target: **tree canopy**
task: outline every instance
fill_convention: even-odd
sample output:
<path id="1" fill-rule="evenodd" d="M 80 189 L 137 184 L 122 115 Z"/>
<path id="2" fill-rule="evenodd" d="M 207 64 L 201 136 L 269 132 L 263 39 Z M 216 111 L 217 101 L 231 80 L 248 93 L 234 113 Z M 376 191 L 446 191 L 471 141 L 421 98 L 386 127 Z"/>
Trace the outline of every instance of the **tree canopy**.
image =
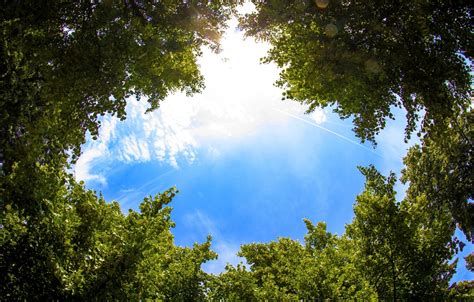
<path id="1" fill-rule="evenodd" d="M 463 245 L 453 234 L 457 223 L 471 241 L 473 234 L 472 112 L 470 108 L 471 77 L 468 71 L 468 61 L 472 56 L 471 4 L 466 1 L 417 1 L 409 3 L 397 1 L 356 1 L 254 0 L 257 12 L 241 17 L 241 26 L 248 34 L 269 42 L 273 46 L 265 60 L 283 68 L 277 85 L 286 88 L 285 97 L 308 104 L 310 111 L 319 106 L 334 106 L 342 118 L 354 117 L 355 132 L 363 140 L 375 141 L 375 136 L 384 126 L 394 105 L 407 110 L 407 138 L 415 130 L 418 119 L 422 119 L 422 144 L 409 149 L 401 179 L 409 185 L 406 197 L 399 203 L 395 198 L 395 175 L 383 176 L 373 167 L 359 168 L 366 178 L 365 190 L 356 198 L 354 218 L 342 236 L 329 233 L 325 223 L 306 220 L 307 233 L 303 243 L 289 238 L 280 238 L 273 242 L 242 245 L 239 254 L 248 264 L 229 265 L 221 275 L 208 275 L 201 268 L 202 264 L 217 257 L 211 249 L 211 238 L 192 247 L 175 246 L 173 239 L 170 203 L 178 191 L 174 188 L 145 198 L 137 211 L 123 213 L 117 201 L 108 202 L 98 193 L 87 189 L 70 174 L 71 165 L 78 157 L 88 131 L 96 139 L 102 115 L 109 114 L 124 120 L 127 97 L 145 95 L 153 111 L 167 95 L 178 90 L 191 94 L 203 90 L 203 80 L 196 61 L 203 45 L 219 52 L 219 37 L 236 5 L 233 1 L 177 1 L 105 0 L 101 1 L 5 1 L 0 9 L 0 266 L 0 300 L 141 300 L 148 299 L 172 301 L 205 300 L 310 300 L 315 298 L 373 300 L 389 298 L 426 299 L 433 297 L 466 297 L 474 295 L 473 281 L 464 281 L 448 287 L 457 262 L 453 258 Z M 467 268 L 473 270 L 473 254 L 466 257 Z"/>
<path id="2" fill-rule="evenodd" d="M 0 9 L 0 168 L 1 252 L 1 300 L 127 299 L 138 300 L 146 297 L 164 300 L 179 300 L 198 299 L 204 295 L 203 286 L 207 278 L 200 268 L 200 264 L 216 256 L 209 248 L 210 242 L 190 248 L 179 248 L 172 243 L 170 209 L 165 206 L 175 194 L 174 189 L 144 200 L 139 212 L 122 213 L 117 203 L 108 203 L 94 192 L 84 189 L 84 184 L 77 184 L 67 170 L 80 154 L 80 147 L 85 141 L 87 131 L 95 138 L 98 134 L 101 115 L 110 114 L 124 120 L 126 101 L 129 96 L 146 96 L 152 111 L 171 92 L 182 90 L 189 94 L 198 92 L 205 86 L 196 61 L 203 45 L 219 51 L 219 38 L 235 5 L 204 1 L 6 1 Z"/>
<path id="3" fill-rule="evenodd" d="M 421 146 L 416 145 L 410 149 L 404 161 L 406 167 L 403 171 L 402 181 L 409 184 L 407 193 L 412 199 L 424 194 L 430 202 L 427 211 L 432 212 L 437 212 L 442 208 L 447 207 L 458 224 L 459 228 L 464 232 L 469 240 L 473 240 L 474 232 L 474 205 L 472 201 L 474 197 L 474 171 L 473 166 L 474 152 L 473 148 L 474 136 L 474 130 L 473 126 L 474 118 L 473 112 L 469 111 L 450 121 L 444 131 L 433 132 L 426 136 Z"/>
<path id="4" fill-rule="evenodd" d="M 2 252 L 0 266 L 2 270 L 0 288 L 1 300 L 138 300 L 146 298 L 170 301 L 197 299 L 203 299 L 205 287 L 208 277 L 201 269 L 201 264 L 216 257 L 215 253 L 210 250 L 210 238 L 202 244 L 196 244 L 191 248 L 178 247 L 174 245 L 170 229 L 175 226 L 170 218 L 171 208 L 167 206 L 177 192 L 174 188 L 155 196 L 145 198 L 141 204 L 139 212 L 131 211 L 125 216 L 117 202 L 108 203 L 101 197 L 69 178 L 64 186 L 64 182 L 69 176 L 63 173 L 60 177 L 43 167 L 44 187 L 37 189 L 35 193 L 40 197 L 36 201 L 42 209 L 39 215 L 31 215 L 7 202 L 3 204 L 2 215 L 2 235 L 0 243 Z"/>
<path id="5" fill-rule="evenodd" d="M 201 47 L 206 45 L 217 51 L 219 38 L 233 9 L 233 5 L 211 4 L 206 1 L 161 1 L 7 1 L 0 7 L 0 63 L 2 72 L 0 76 L 0 187 L 2 208 L 8 205 L 27 216 L 45 215 L 43 201 L 56 198 L 57 192 L 46 189 L 51 186 L 63 190 L 58 183 L 69 184 L 70 178 L 61 175 L 78 158 L 88 130 L 95 139 L 100 125 L 99 116 L 106 114 L 115 115 L 121 119 L 125 118 L 126 99 L 131 95 L 146 96 L 152 111 L 170 93 L 179 89 L 193 94 L 203 89 L 203 80 L 196 61 L 201 52 Z"/>
<path id="6" fill-rule="evenodd" d="M 295 300 L 321 298 L 374 300 L 387 298 L 426 299 L 432 297 L 473 296 L 472 282 L 461 282 L 449 289 L 449 281 L 455 271 L 456 260 L 451 259 L 464 244 L 452 237 L 455 225 L 447 209 L 436 212 L 427 211 L 427 200 L 425 194 L 412 200 L 409 194 L 400 204 L 395 198 L 394 184 L 395 176 L 383 177 L 374 167 L 360 168 L 366 179 L 366 189 L 358 196 L 354 208 L 354 219 L 346 228 L 346 233 L 340 236 L 329 233 L 324 222 L 314 224 L 305 219 L 307 233 L 303 243 L 289 238 L 280 238 L 275 242 L 243 245 L 238 255 L 245 258 L 248 265 L 228 266 L 221 275 L 210 275 L 202 271 L 201 264 L 218 257 L 211 249 L 210 237 L 206 242 L 187 248 L 175 246 L 173 241 L 170 203 L 177 192 L 174 188 L 143 200 L 138 212 L 130 211 L 125 216 L 117 202 L 109 203 L 72 179 L 70 175 L 42 166 L 41 170 L 43 183 L 33 189 L 41 212 L 35 215 L 30 214 L 7 201 L 2 207 L 1 268 L 3 273 L 0 281 L 2 299 L 10 300 L 39 299 L 80 300 L 103 299 L 125 299 L 129 300 L 154 299 L 170 301 L 205 300 Z M 468 268 L 472 269 L 472 255 L 467 258 Z"/>
<path id="7" fill-rule="evenodd" d="M 406 131 L 407 138 L 415 130 L 417 121 L 421 118 L 423 126 L 434 125 L 441 126 L 446 118 L 454 116 L 467 109 L 470 103 L 471 79 L 468 60 L 472 58 L 473 50 L 472 21 L 472 4 L 468 1 L 429 1 L 419 0 L 410 2 L 396 1 L 356 1 L 254 0 L 256 11 L 241 17 L 240 24 L 248 36 L 253 36 L 270 43 L 271 47 L 263 62 L 274 62 L 282 69 L 277 85 L 285 89 L 285 98 L 295 100 L 309 105 L 308 112 L 320 107 L 332 106 L 342 118 L 354 117 L 355 134 L 363 141 L 368 140 L 375 142 L 375 136 L 385 125 L 387 118 L 393 118 L 392 107 L 403 107 L 406 111 L 407 122 Z"/>
<path id="8" fill-rule="evenodd" d="M 406 114 L 405 141 L 415 132 L 421 137 L 421 146 L 412 148 L 405 159 L 406 168 L 402 180 L 411 184 L 409 192 L 413 197 L 426 193 L 432 212 L 446 206 L 468 238 L 473 237 L 473 150 L 474 134 L 472 130 L 472 77 L 471 73 L 473 52 L 472 17 L 473 5 L 468 1 L 355 1 L 255 0 L 256 11 L 240 16 L 240 25 L 246 34 L 268 42 L 271 47 L 263 62 L 273 62 L 281 68 L 280 77 L 276 85 L 284 89 L 284 97 L 308 105 L 308 113 L 319 107 L 331 107 L 343 118 L 353 118 L 354 130 L 363 143 L 366 139 L 376 145 L 376 136 L 385 126 L 387 119 L 394 118 L 393 109 L 397 107 L 405 109 Z"/>
<path id="9" fill-rule="evenodd" d="M 111 1 L 7 1 L 0 8 L 1 32 L 0 30 L 1 74 L 0 131 L 0 153 L 4 171 L 9 172 L 13 163 L 18 159 L 36 161 L 49 161 L 72 150 L 73 159 L 78 157 L 87 130 L 96 138 L 100 123 L 98 117 L 107 113 L 124 119 L 126 100 L 130 95 L 146 96 L 152 111 L 171 91 L 182 90 L 190 94 L 200 91 L 204 86 L 196 61 L 201 52 L 201 46 L 206 45 L 215 50 L 219 48 L 218 40 L 232 11 L 233 5 L 226 5 L 204 1 Z"/>
<path id="10" fill-rule="evenodd" d="M 334 235 L 326 231 L 326 224 L 321 222 L 314 226 L 309 220 L 304 220 L 308 231 L 303 243 L 289 238 L 281 238 L 269 243 L 255 243 L 242 246 L 239 255 L 245 258 L 249 269 L 242 265 L 236 267 L 228 266 L 224 272 L 211 282 L 211 298 L 234 301 L 249 300 L 280 300 L 295 301 L 321 299 L 353 299 L 371 301 L 390 299 L 426 300 L 432 298 L 447 298 L 450 294 L 449 282 L 455 270 L 456 260 L 450 263 L 452 256 L 464 246 L 457 239 L 452 237 L 455 225 L 448 211 L 440 211 L 433 220 L 432 212 L 426 211 L 426 196 L 421 196 L 414 200 L 408 197 L 401 202 L 396 201 L 393 187 L 396 179 L 394 174 L 384 178 L 374 167 L 359 168 L 366 178 L 366 189 L 358 196 L 354 208 L 354 220 L 346 226 L 346 233 L 341 236 Z M 463 283 L 461 291 L 470 295 L 474 293 L 468 289 L 471 283 Z"/>

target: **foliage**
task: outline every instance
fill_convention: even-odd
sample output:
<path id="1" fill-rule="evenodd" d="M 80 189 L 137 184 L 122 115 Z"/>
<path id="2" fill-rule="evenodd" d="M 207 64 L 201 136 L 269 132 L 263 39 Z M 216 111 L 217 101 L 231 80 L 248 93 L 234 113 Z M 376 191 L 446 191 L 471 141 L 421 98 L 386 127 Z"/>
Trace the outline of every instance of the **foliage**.
<path id="1" fill-rule="evenodd" d="M 463 1 L 402 3 L 396 2 L 337 2 L 292 0 L 256 1 L 257 13 L 242 17 L 241 24 L 247 33 L 269 41 L 273 47 L 265 61 L 275 61 L 283 70 L 278 85 L 286 88 L 286 97 L 308 103 L 311 107 L 337 105 L 336 111 L 343 117 L 355 116 L 356 134 L 363 140 L 372 140 L 391 115 L 391 106 L 405 107 L 408 116 L 407 137 L 413 131 L 421 110 L 425 112 L 423 146 L 411 148 L 402 180 L 411 183 L 406 197 L 400 204 L 395 201 L 394 174 L 384 178 L 372 167 L 360 169 L 367 178 L 365 191 L 357 197 L 354 219 L 342 237 L 327 232 L 325 223 L 313 224 L 305 219 L 308 232 L 303 243 L 287 238 L 268 243 L 255 243 L 242 246 L 239 255 L 246 258 L 248 265 L 228 266 L 220 276 L 209 276 L 201 270 L 202 263 L 215 258 L 216 254 L 210 250 L 210 239 L 191 248 L 177 247 L 173 241 L 170 203 L 176 193 L 175 188 L 144 199 L 138 212 L 131 211 L 125 216 L 116 202 L 109 203 L 74 180 L 67 170 L 79 154 L 87 130 L 96 138 L 100 124 L 99 117 L 108 113 L 124 119 L 127 96 L 147 97 L 152 111 L 171 91 L 182 90 L 190 94 L 202 90 L 203 82 L 196 60 L 205 44 L 218 52 L 218 38 L 235 6 L 217 1 L 176 1 L 106 0 L 101 1 L 6 1 L 0 9 L 0 236 L 0 300 L 158 300 L 177 301 L 200 300 L 310 300 L 316 298 L 374 300 L 387 297 L 425 299 L 434 294 L 446 295 L 455 264 L 448 262 L 463 245 L 452 236 L 456 221 L 468 236 L 472 236 L 472 138 L 472 113 L 467 109 L 471 83 L 464 58 L 472 56 L 471 7 Z M 472 282 L 454 284 L 449 293 L 454 296 L 472 295 Z M 472 255 L 467 258 L 468 268 L 472 269 Z"/>
<path id="2" fill-rule="evenodd" d="M 242 246 L 238 256 L 245 257 L 248 267 L 228 265 L 224 274 L 210 277 L 201 270 L 201 264 L 217 256 L 210 249 L 210 241 L 187 248 L 175 247 L 170 230 L 174 225 L 170 218 L 171 208 L 167 206 L 177 192 L 174 188 L 154 197 L 145 198 L 138 212 L 131 211 L 124 216 L 117 203 L 109 203 L 73 180 L 66 172 L 50 169 L 48 165 L 38 165 L 38 178 L 28 194 L 36 197 L 37 215 L 30 214 L 4 195 L 2 210 L 1 265 L 2 272 L 1 287 L 2 299 L 10 300 L 39 299 L 113 300 L 117 299 L 138 300 L 145 299 L 168 300 L 282 300 L 295 301 L 314 298 L 373 300 L 388 298 L 427 299 L 434 296 L 470 297 L 471 283 L 458 283 L 448 290 L 448 283 L 454 271 L 456 262 L 448 263 L 461 246 L 453 237 L 454 222 L 446 209 L 434 214 L 427 210 L 428 203 L 425 195 L 412 199 L 408 196 L 400 203 L 396 202 L 394 188 L 395 176 L 384 177 L 372 167 L 360 169 L 367 178 L 365 190 L 357 198 L 354 221 L 346 227 L 346 234 L 339 237 L 328 232 L 324 223 L 313 224 L 308 220 L 304 220 L 308 231 L 303 243 L 285 237 L 271 243 L 255 243 Z M 14 172 L 6 178 L 16 178 Z"/>
<path id="3" fill-rule="evenodd" d="M 248 271 L 244 265 L 238 264 L 236 268 L 231 265 L 227 265 L 225 269 L 226 273 L 218 276 L 214 276 L 209 284 L 209 300 L 214 301 L 256 301 L 257 281 L 254 277 L 253 273 Z"/>
<path id="4" fill-rule="evenodd" d="M 374 167 L 359 168 L 366 177 L 366 186 L 364 192 L 358 196 L 354 209 L 355 215 L 353 222 L 346 227 L 346 234 L 340 237 L 327 232 L 325 223 L 312 224 L 309 220 L 305 220 L 308 232 L 303 243 L 287 238 L 281 238 L 274 242 L 243 245 L 238 255 L 246 258 L 249 271 L 242 265 L 235 267 L 228 265 L 225 272 L 220 275 L 210 284 L 212 297 L 227 300 L 278 300 L 293 301 L 323 299 L 354 299 L 367 301 L 385 299 L 397 299 L 422 300 L 434 297 L 446 297 L 449 292 L 449 281 L 455 269 L 456 261 L 449 263 L 459 247 L 458 241 L 452 238 L 455 226 L 447 211 L 441 211 L 434 220 L 426 209 L 426 198 L 423 196 L 414 200 L 407 198 L 400 203 L 396 202 L 393 187 L 396 179 L 394 174 L 384 178 Z"/>
<path id="5" fill-rule="evenodd" d="M 426 210 L 432 213 L 436 213 L 442 208 L 448 208 L 460 228 L 466 235 L 469 240 L 473 240 L 474 232 L 474 205 L 472 201 L 474 197 L 474 171 L 473 167 L 474 153 L 473 147 L 474 137 L 474 113 L 469 111 L 454 119 L 446 121 L 447 126 L 441 131 L 432 131 L 425 138 L 421 146 L 416 145 L 410 149 L 404 161 L 406 167 L 403 171 L 402 181 L 409 183 L 407 194 L 411 199 L 424 194 L 430 202 Z"/>
<path id="6" fill-rule="evenodd" d="M 256 11 L 242 16 L 239 23 L 248 35 L 269 42 L 271 47 L 263 62 L 274 62 L 281 68 L 280 77 L 276 84 L 285 90 L 284 97 L 309 105 L 308 113 L 319 107 L 331 107 L 343 118 L 353 117 L 355 134 L 363 141 L 368 140 L 375 144 L 375 137 L 385 126 L 387 118 L 395 118 L 392 112 L 395 107 L 403 108 L 406 112 L 407 125 L 405 129 L 406 141 L 421 124 L 418 134 L 422 139 L 422 147 L 413 147 L 405 160 L 404 182 L 411 182 L 409 193 L 412 198 L 424 194 L 429 201 L 429 211 L 436 211 L 447 206 L 453 217 L 468 238 L 472 238 L 474 230 L 473 190 L 473 154 L 472 102 L 471 98 L 472 86 L 471 64 L 473 52 L 472 17 L 473 5 L 468 1 L 358 1 L 254 0 Z"/>
<path id="7" fill-rule="evenodd" d="M 170 230 L 174 225 L 170 218 L 171 208 L 166 206 L 174 196 L 177 190 L 171 189 L 153 197 L 145 198 L 140 207 L 140 212 L 131 211 L 125 216 L 117 203 L 106 203 L 102 197 L 96 197 L 95 192 L 84 189 L 83 184 L 78 184 L 63 174 L 63 182 L 67 177 L 67 185 L 53 182 L 54 178 L 49 176 L 50 171 L 43 166 L 44 178 L 50 186 L 37 189 L 39 194 L 50 197 L 37 200 L 41 207 L 43 214 L 35 216 L 28 215 L 7 199 L 2 210 L 1 265 L 2 275 L 1 286 L 2 300 L 59 299 L 137 300 L 148 298 L 173 301 L 180 300 L 199 299 L 204 297 L 203 285 L 207 280 L 207 276 L 201 269 L 201 264 L 217 256 L 210 249 L 210 238 L 203 244 L 197 244 L 192 248 L 175 247 Z"/>
<path id="8" fill-rule="evenodd" d="M 131 212 L 125 217 L 116 203 L 108 203 L 73 180 L 65 171 L 78 158 L 87 130 L 96 138 L 100 124 L 99 117 L 108 113 L 124 120 L 126 101 L 129 96 L 146 96 L 152 111 L 171 92 L 181 90 L 191 94 L 203 89 L 203 80 L 196 61 L 203 45 L 219 51 L 218 39 L 235 5 L 204 1 L 130 1 L 107 0 L 103 1 L 7 1 L 0 8 L 0 140 L 1 281 L 1 300 L 51 300 L 103 298 L 140 300 L 144 297 L 172 300 L 203 296 L 202 286 L 207 277 L 200 269 L 201 263 L 214 257 L 209 242 L 189 248 L 174 247 L 171 233 L 170 208 L 164 207 L 176 193 L 172 190 L 143 201 L 140 213 Z"/>
<path id="9" fill-rule="evenodd" d="M 463 281 L 456 283 L 453 284 L 450 288 L 451 288 L 450 293 L 451 296 L 454 297 L 462 299 L 462 298 L 471 299 L 474 297 L 474 281 L 470 280 L 472 281 Z"/>
<path id="10" fill-rule="evenodd" d="M 469 271 L 474 272 L 474 252 L 472 252 L 472 253 L 465 257 L 466 265 L 466 267 Z"/>
<path id="11" fill-rule="evenodd" d="M 111 113 L 124 120 L 126 100 L 130 95 L 147 96 L 151 111 L 172 91 L 183 90 L 190 94 L 200 91 L 204 84 L 195 59 L 201 54 L 201 46 L 206 45 L 218 51 L 218 39 L 233 8 L 232 4 L 227 5 L 205 1 L 149 1 L 133 0 L 129 1 L 108 0 L 100 1 L 9 1 L 4 3 L 0 9 L 0 66 L 3 71 L 0 80 L 0 162 L 5 173 L 10 173 L 14 162 L 53 162 L 57 165 L 72 150 L 73 160 L 78 156 L 87 130 L 96 138 L 100 124 L 98 116 Z"/>
<path id="12" fill-rule="evenodd" d="M 393 296 L 394 301 L 399 296 L 420 299 L 426 299 L 433 295 L 441 295 L 447 289 L 449 280 L 454 272 L 456 261 L 452 264 L 447 263 L 457 251 L 457 240 L 452 238 L 455 226 L 447 211 L 442 209 L 436 214 L 426 211 L 427 200 L 423 195 L 413 199 L 406 198 L 400 203 L 396 202 L 394 187 L 396 179 L 393 173 L 388 178 L 384 177 L 372 167 L 359 169 L 366 177 L 366 189 L 357 199 L 354 209 L 355 217 L 352 223 L 347 228 L 347 234 L 356 244 L 360 253 L 360 268 L 375 287 L 380 297 Z"/>
<path id="13" fill-rule="evenodd" d="M 256 11 L 241 17 L 240 23 L 246 34 L 270 42 L 271 48 L 263 61 L 276 63 L 282 70 L 276 85 L 285 89 L 284 97 L 310 105 L 308 111 L 321 107 L 333 106 L 342 118 L 354 117 L 355 133 L 362 141 L 369 140 L 375 143 L 375 136 L 385 125 L 387 118 L 393 118 L 392 107 L 403 107 L 407 113 L 406 137 L 415 130 L 417 121 L 422 117 L 424 126 L 442 126 L 445 119 L 466 110 L 470 104 L 471 80 L 467 58 L 471 60 L 473 52 L 472 17 L 472 4 L 468 1 L 358 1 L 254 0 Z"/>

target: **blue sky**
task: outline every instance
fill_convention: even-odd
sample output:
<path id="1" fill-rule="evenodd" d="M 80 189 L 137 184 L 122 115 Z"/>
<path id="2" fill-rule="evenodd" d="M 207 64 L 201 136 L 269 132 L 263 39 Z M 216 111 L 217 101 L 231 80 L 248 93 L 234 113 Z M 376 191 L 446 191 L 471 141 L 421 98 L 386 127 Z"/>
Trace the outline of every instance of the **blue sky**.
<path id="1" fill-rule="evenodd" d="M 259 60 L 265 53 L 269 46 L 244 38 L 235 28 L 237 21 L 233 20 L 222 42 L 223 52 L 217 55 L 206 50 L 199 61 L 206 80 L 206 90 L 190 98 L 181 93 L 175 93 L 165 100 L 157 111 L 144 115 L 148 104 L 131 99 L 127 107 L 127 120 L 122 122 L 110 117 L 103 118 L 99 140 L 90 140 L 83 148 L 83 153 L 75 168 L 76 178 L 86 182 L 87 187 L 102 192 L 106 200 L 119 200 L 125 212 L 128 208 L 136 209 L 143 197 L 154 194 L 175 185 L 180 192 L 171 205 L 174 209 L 172 216 L 177 225 L 173 232 L 177 244 L 189 246 L 196 242 L 203 242 L 208 234 L 213 235 L 213 248 L 219 255 L 219 260 L 206 264 L 205 270 L 216 273 L 222 271 L 227 262 L 234 263 L 241 261 L 235 255 L 241 244 L 253 242 L 267 242 L 282 236 L 302 240 L 306 231 L 302 218 L 326 222 L 330 232 L 343 234 L 345 224 L 352 222 L 354 198 L 363 190 L 364 179 L 355 167 L 373 164 L 385 175 L 391 170 L 399 174 L 402 164 L 402 158 L 410 144 L 403 143 L 404 120 L 402 111 L 396 112 L 397 120 L 389 122 L 386 129 L 377 137 L 378 147 L 374 150 L 368 145 L 361 145 L 351 132 L 352 122 L 341 120 L 327 109 L 304 115 L 306 107 L 295 102 L 281 101 L 281 91 L 272 85 L 278 77 L 278 69 L 273 65 L 260 65 Z M 456 279 L 473 279 L 473 275 L 461 267 Z M 403 186 L 398 183 L 399 198 L 403 197 Z M 466 248 L 464 254 L 473 250 L 471 246 Z"/>

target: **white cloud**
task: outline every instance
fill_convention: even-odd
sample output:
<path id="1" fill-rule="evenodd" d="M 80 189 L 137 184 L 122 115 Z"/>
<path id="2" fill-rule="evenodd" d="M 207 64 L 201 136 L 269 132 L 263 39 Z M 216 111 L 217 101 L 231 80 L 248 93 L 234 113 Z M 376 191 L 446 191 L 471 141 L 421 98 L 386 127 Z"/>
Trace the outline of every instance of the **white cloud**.
<path id="1" fill-rule="evenodd" d="M 76 166 L 76 179 L 105 183 L 105 176 L 96 173 L 99 167 L 104 171 L 104 162 L 114 163 L 118 162 L 129 163 L 156 160 L 177 168 L 184 162 L 193 163 L 198 157 L 199 150 L 211 150 L 210 157 L 216 159 L 221 152 L 211 143 L 216 140 L 225 140 L 247 135 L 273 122 L 283 122 L 289 118 L 274 110 L 277 109 L 302 116 L 305 108 L 297 102 L 281 101 L 281 90 L 272 85 L 277 80 L 279 71 L 274 64 L 260 64 L 260 58 L 264 56 L 269 48 L 267 44 L 255 42 L 252 38 L 244 39 L 242 32 L 236 30 L 237 20 L 229 22 L 229 27 L 222 41 L 223 52 L 219 54 L 213 53 L 207 49 L 203 49 L 203 55 L 199 60 L 201 70 L 206 82 L 206 89 L 201 93 L 189 98 L 182 93 L 175 93 L 162 102 L 158 110 L 145 114 L 148 105 L 145 100 L 138 101 L 130 99 L 126 108 L 127 116 L 126 121 L 117 123 L 115 118 L 106 117 L 100 131 L 99 141 L 86 144 L 83 155 Z M 317 110 L 310 116 L 319 124 L 325 122 L 327 118 L 323 110 Z M 245 10 L 251 10 L 250 6 Z"/>
<path id="2" fill-rule="evenodd" d="M 324 110 L 325 109 L 317 108 L 312 112 L 310 114 L 310 118 L 315 122 L 318 124 L 321 124 L 327 121 L 327 116 Z"/>
<path id="3" fill-rule="evenodd" d="M 139 140 L 134 136 L 129 136 L 123 137 L 122 141 L 123 147 L 122 151 L 120 155 L 122 160 L 126 162 L 135 161 L 145 160 L 149 160 L 150 156 L 149 154 L 147 142 L 143 140 Z"/>
<path id="4" fill-rule="evenodd" d="M 86 181 L 97 181 L 105 186 L 107 182 L 104 176 L 91 174 L 90 169 L 90 164 L 94 159 L 101 158 L 105 153 L 103 148 L 92 148 L 83 152 L 82 156 L 78 160 L 75 166 L 75 173 L 76 179 Z"/>
<path id="5" fill-rule="evenodd" d="M 107 158 L 108 154 L 108 145 L 110 141 L 114 136 L 115 128 L 117 124 L 117 120 L 108 118 L 103 121 L 101 125 L 100 131 L 101 135 L 99 140 L 95 141 L 91 141 L 87 146 L 78 160 L 74 168 L 75 174 L 76 179 L 86 181 L 96 181 L 100 183 L 104 186 L 107 184 L 106 178 L 102 175 L 96 174 L 92 174 L 91 170 L 93 163 L 99 161 L 104 158 Z"/>

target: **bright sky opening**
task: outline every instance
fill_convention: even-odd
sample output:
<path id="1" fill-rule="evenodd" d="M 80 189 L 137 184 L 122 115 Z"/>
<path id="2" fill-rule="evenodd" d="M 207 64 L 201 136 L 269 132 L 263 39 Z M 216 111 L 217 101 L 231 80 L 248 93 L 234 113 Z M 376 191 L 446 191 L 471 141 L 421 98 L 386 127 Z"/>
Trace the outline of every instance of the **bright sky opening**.
<path id="1" fill-rule="evenodd" d="M 213 236 L 213 248 L 219 255 L 219 259 L 206 264 L 205 270 L 214 273 L 222 272 L 227 262 L 235 264 L 241 261 L 236 255 L 241 244 L 253 242 L 267 242 L 284 236 L 302 240 L 306 230 L 302 218 L 327 222 L 329 231 L 342 235 L 346 223 L 352 222 L 354 198 L 363 191 L 364 179 L 355 167 L 373 164 L 385 175 L 391 170 L 399 175 L 402 167 L 402 158 L 410 145 L 403 142 L 405 121 L 403 111 L 396 112 L 396 121 L 389 121 L 386 128 L 377 138 L 377 148 L 362 143 L 353 135 L 351 120 L 341 120 L 329 109 L 318 109 L 310 114 L 304 114 L 306 107 L 293 101 L 281 101 L 282 91 L 273 85 L 278 77 L 278 68 L 272 64 L 260 64 L 260 58 L 264 56 L 270 46 L 243 37 L 243 33 L 236 29 L 237 21 L 232 20 L 222 42 L 223 53 L 216 54 L 206 49 L 199 62 L 207 86 L 203 93 L 188 97 L 179 92 L 167 98 L 156 111 L 146 114 L 147 102 L 131 99 L 127 107 L 127 119 L 123 123 L 112 117 L 103 118 L 99 139 L 87 143 L 75 168 L 76 179 L 85 181 L 88 187 L 102 192 L 107 200 L 119 200 L 125 212 L 128 208 L 136 208 L 145 196 L 155 194 L 175 185 L 180 192 L 171 205 L 174 209 L 173 218 L 177 226 L 173 231 L 177 245 L 191 246 L 194 242 L 203 242 L 208 234 Z M 465 269 L 461 255 L 457 274 L 453 280 L 473 278 Z M 403 197 L 404 186 L 397 184 L 399 198 Z"/>

